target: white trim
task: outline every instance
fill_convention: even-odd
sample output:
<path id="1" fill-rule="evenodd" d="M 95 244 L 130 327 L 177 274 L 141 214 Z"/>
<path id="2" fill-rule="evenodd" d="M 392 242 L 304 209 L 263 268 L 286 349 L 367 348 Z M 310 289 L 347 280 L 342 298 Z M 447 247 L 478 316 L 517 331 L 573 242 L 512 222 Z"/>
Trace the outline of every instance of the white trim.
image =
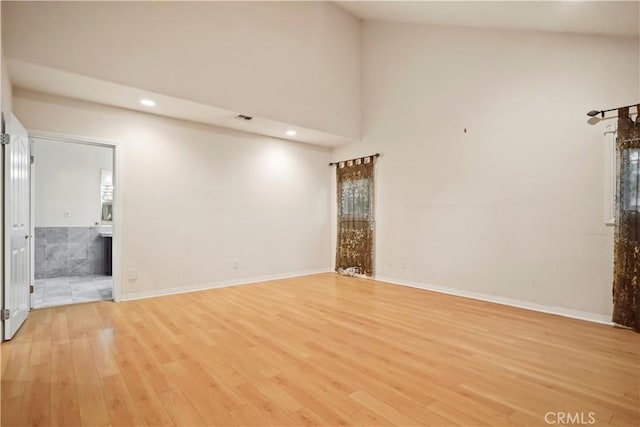
<path id="1" fill-rule="evenodd" d="M 114 191 L 112 252 L 113 301 L 117 302 L 121 301 L 122 287 L 122 265 L 121 260 L 123 236 L 122 237 L 123 213 L 122 206 L 124 186 L 123 185 L 123 149 L 120 143 L 106 140 L 99 140 L 76 135 L 64 134 L 33 129 L 27 129 L 30 138 L 45 139 L 64 142 L 86 144 L 113 148 L 113 169 Z"/>
<path id="2" fill-rule="evenodd" d="M 478 300 L 530 310 L 550 314 L 582 320 L 609 325 L 613 325 L 609 316 L 596 313 L 587 312 L 560 307 L 546 305 L 504 297 L 461 290 L 453 288 L 439 286 L 400 279 L 395 279 L 386 277 L 376 276 L 374 280 L 398 285 L 411 287 L 435 292 Z"/>
<path id="3" fill-rule="evenodd" d="M 608 124 L 604 133 L 605 141 L 605 224 L 608 226 L 615 226 L 615 211 L 616 203 L 615 199 L 616 195 L 617 176 L 616 143 L 616 124 Z"/>
<path id="4" fill-rule="evenodd" d="M 219 288 L 251 284 L 262 282 L 284 279 L 323 273 L 332 272 L 328 267 L 324 269 L 307 270 L 296 272 L 285 273 L 256 277 L 241 279 L 236 279 L 224 281 L 168 288 L 132 293 L 121 295 L 121 300 L 126 301 L 142 299 L 179 294 Z"/>
<path id="5" fill-rule="evenodd" d="M 404 280 L 395 279 L 381 276 L 376 276 L 373 280 L 385 283 L 409 287 L 483 301 L 566 317 L 609 325 L 613 325 L 609 317 L 605 315 L 540 304 L 508 298 L 472 292 L 445 287 Z M 161 289 L 127 294 L 121 296 L 121 301 L 127 301 L 165 296 L 233 286 L 237 286 L 324 273 L 336 273 L 330 269 L 317 269 L 242 279 L 238 279 L 194 285 Z"/>
<path id="6" fill-rule="evenodd" d="M 30 266 L 29 285 L 35 287 L 35 212 L 34 208 L 35 204 L 35 164 L 30 161 L 30 207 L 29 205 L 30 229 L 29 234 L 31 235 L 30 242 Z M 34 145 L 33 140 L 29 134 L 30 157 L 34 159 Z M 33 302 L 32 297 L 32 293 L 29 296 L 29 308 L 31 311 Z"/>

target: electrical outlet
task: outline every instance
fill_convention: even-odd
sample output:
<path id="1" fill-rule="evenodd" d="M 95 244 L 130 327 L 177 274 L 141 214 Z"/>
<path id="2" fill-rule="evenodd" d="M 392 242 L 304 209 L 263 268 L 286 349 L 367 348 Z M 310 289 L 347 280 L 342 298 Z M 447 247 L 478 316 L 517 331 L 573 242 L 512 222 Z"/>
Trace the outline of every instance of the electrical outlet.
<path id="1" fill-rule="evenodd" d="M 407 262 L 404 258 L 402 261 L 402 268 L 405 269 L 407 268 Z"/>
<path id="2" fill-rule="evenodd" d="M 71 216 L 71 212 L 68 210 L 64 212 L 64 216 L 67 218 L 69 218 Z"/>
<path id="3" fill-rule="evenodd" d="M 137 269 L 129 269 L 128 272 L 128 280 L 132 282 L 137 281 L 138 277 L 138 273 Z"/>
<path id="4" fill-rule="evenodd" d="M 234 270 L 238 270 L 239 268 L 239 260 L 234 260 L 233 263 L 233 268 Z"/>

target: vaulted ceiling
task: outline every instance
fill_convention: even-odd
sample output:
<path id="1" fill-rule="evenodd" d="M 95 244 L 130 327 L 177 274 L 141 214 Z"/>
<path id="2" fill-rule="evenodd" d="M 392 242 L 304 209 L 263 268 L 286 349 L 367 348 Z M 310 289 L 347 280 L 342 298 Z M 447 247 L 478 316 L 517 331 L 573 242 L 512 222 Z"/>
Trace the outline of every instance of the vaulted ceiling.
<path id="1" fill-rule="evenodd" d="M 335 146 L 359 139 L 361 120 L 361 36 L 362 20 L 380 20 L 393 22 L 624 36 L 639 36 L 640 1 L 570 1 L 540 2 L 521 1 L 409 2 L 402 1 L 304 2 L 20 2 L 2 1 L 3 53 L 8 60 L 11 78 L 16 86 L 109 105 L 139 110 L 315 144 Z M 152 97 L 157 103 L 153 110 L 139 104 L 141 97 Z M 256 117 L 253 121 L 235 120 L 237 113 Z M 298 132 L 294 138 L 285 133 L 292 127 Z"/>
<path id="2" fill-rule="evenodd" d="M 362 19 L 394 22 L 460 26 L 500 29 L 509 29 L 607 35 L 640 36 L 640 2 L 636 1 L 397 1 L 340 1 L 334 2 Z"/>
<path id="3" fill-rule="evenodd" d="M 331 2 L 163 2 L 111 1 L 81 2 L 61 1 L 29 2 L 1 1 L 3 51 L 14 86 L 90 101 L 233 128 L 249 132 L 323 145 L 337 145 L 360 137 L 360 20 Z M 141 105 L 140 98 L 149 98 L 157 102 L 155 108 Z M 239 114 L 254 117 L 251 121 L 234 119 Z M 287 130 L 296 130 L 296 136 L 290 136 Z"/>

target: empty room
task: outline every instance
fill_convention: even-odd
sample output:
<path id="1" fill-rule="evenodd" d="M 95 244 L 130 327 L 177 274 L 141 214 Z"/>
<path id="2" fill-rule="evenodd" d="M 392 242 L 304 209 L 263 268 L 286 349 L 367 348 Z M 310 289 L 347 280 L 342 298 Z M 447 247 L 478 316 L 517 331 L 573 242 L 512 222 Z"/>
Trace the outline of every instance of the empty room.
<path id="1" fill-rule="evenodd" d="M 2 426 L 485 426 L 640 425 L 640 6 L 639 1 L 226 1 L 1 1 L 1 269 L 0 420 Z"/>

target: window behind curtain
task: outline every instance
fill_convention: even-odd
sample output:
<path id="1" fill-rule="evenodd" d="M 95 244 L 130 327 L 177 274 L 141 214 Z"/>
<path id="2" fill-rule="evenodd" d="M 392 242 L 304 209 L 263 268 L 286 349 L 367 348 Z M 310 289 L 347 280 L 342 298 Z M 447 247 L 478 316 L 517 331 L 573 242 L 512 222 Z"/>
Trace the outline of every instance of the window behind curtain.
<path id="1" fill-rule="evenodd" d="M 639 210 L 640 206 L 639 200 L 640 196 L 639 188 L 640 176 L 640 149 L 628 149 L 622 155 L 626 157 L 623 161 L 627 163 L 625 167 L 622 168 L 623 178 L 624 182 L 622 186 L 624 190 L 625 190 L 621 196 L 623 197 L 623 210 L 628 211 L 635 211 Z"/>
<path id="2" fill-rule="evenodd" d="M 338 222 L 336 256 L 336 271 L 343 274 L 373 276 L 374 226 L 374 157 L 367 157 L 353 161 L 342 162 L 337 165 L 337 184 Z"/>
<path id="3" fill-rule="evenodd" d="M 640 153 L 640 111 L 639 104 L 636 108 L 636 119 L 632 119 L 629 107 L 618 108 L 618 119 L 616 145 L 618 178 L 616 196 L 616 225 L 614 246 L 613 314 L 612 319 L 615 323 L 632 328 L 640 333 L 640 205 L 639 201 L 640 191 L 640 175 L 639 171 Z"/>

